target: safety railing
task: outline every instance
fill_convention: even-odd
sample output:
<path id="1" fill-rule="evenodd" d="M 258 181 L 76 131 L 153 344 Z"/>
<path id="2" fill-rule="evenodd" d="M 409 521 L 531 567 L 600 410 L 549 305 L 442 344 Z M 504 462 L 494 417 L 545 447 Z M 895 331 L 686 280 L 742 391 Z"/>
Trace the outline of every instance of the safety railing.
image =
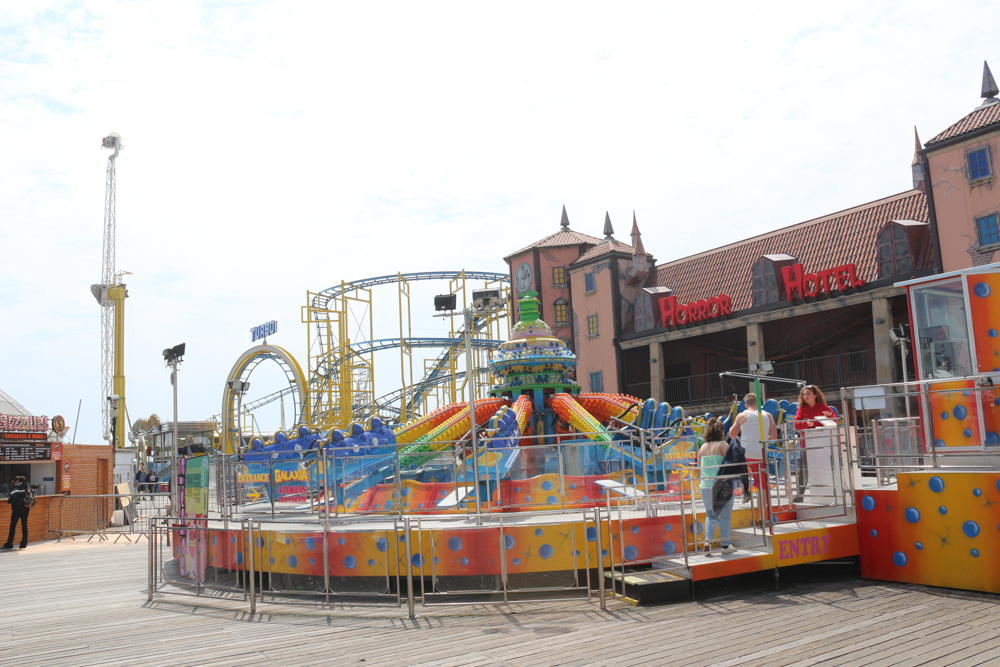
<path id="1" fill-rule="evenodd" d="M 989 376 L 973 376 L 935 379 L 873 386 L 849 387 L 843 390 L 844 429 L 850 439 L 851 466 L 873 477 L 878 486 L 894 484 L 899 474 L 924 470 L 996 470 L 1000 462 L 1000 387 L 994 387 Z"/>
<path id="2" fill-rule="evenodd" d="M 102 541 L 108 539 L 134 541 L 140 539 L 147 534 L 149 521 L 155 517 L 168 515 L 170 511 L 170 494 L 141 492 L 129 494 L 75 495 L 53 496 L 48 503 L 47 525 L 48 537 L 60 540 L 87 536 L 87 542 L 95 538 Z"/>

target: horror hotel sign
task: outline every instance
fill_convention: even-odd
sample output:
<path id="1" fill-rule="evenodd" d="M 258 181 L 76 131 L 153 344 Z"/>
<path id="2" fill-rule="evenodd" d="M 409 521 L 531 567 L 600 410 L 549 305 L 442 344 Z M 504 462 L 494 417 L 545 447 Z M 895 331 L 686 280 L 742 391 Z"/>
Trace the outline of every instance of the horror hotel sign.
<path id="1" fill-rule="evenodd" d="M 660 301 L 660 306 L 663 326 L 666 328 L 686 325 L 692 323 L 717 319 L 732 313 L 732 301 L 730 295 L 721 294 L 710 298 L 694 301 L 684 304 L 680 304 L 675 296 L 666 297 Z"/>

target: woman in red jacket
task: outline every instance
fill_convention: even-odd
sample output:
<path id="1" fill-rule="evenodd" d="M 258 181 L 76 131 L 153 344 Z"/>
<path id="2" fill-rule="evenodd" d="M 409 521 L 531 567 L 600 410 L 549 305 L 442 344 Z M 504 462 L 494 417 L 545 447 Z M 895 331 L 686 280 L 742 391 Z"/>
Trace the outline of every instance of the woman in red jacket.
<path id="1" fill-rule="evenodd" d="M 824 395 L 816 385 L 807 385 L 801 389 L 798 406 L 794 422 L 794 428 L 799 431 L 820 427 L 821 423 L 816 419 L 820 417 L 836 419 L 836 412 L 826 403 Z"/>

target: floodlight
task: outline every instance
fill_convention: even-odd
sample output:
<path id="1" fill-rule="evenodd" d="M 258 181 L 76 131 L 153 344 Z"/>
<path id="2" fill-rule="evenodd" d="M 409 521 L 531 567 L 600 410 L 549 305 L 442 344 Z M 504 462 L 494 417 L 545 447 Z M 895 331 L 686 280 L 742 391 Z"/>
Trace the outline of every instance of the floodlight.
<path id="1" fill-rule="evenodd" d="M 447 294 L 443 295 L 437 295 L 434 299 L 435 311 L 446 311 L 455 310 L 457 303 L 457 295 L 453 294 Z"/>

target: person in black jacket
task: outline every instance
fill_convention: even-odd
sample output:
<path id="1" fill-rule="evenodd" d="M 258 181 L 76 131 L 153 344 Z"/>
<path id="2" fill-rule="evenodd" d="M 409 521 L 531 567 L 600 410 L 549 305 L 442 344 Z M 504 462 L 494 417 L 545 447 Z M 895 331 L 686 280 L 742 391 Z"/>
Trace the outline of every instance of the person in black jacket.
<path id="1" fill-rule="evenodd" d="M 17 523 L 21 521 L 22 539 L 19 545 L 21 549 L 25 549 L 28 542 L 28 534 L 27 523 L 29 508 L 25 506 L 24 501 L 28 491 L 28 485 L 24 475 L 15 476 L 14 485 L 6 501 L 12 506 L 10 527 L 6 543 L 1 548 L 7 550 L 12 549 Z"/>

